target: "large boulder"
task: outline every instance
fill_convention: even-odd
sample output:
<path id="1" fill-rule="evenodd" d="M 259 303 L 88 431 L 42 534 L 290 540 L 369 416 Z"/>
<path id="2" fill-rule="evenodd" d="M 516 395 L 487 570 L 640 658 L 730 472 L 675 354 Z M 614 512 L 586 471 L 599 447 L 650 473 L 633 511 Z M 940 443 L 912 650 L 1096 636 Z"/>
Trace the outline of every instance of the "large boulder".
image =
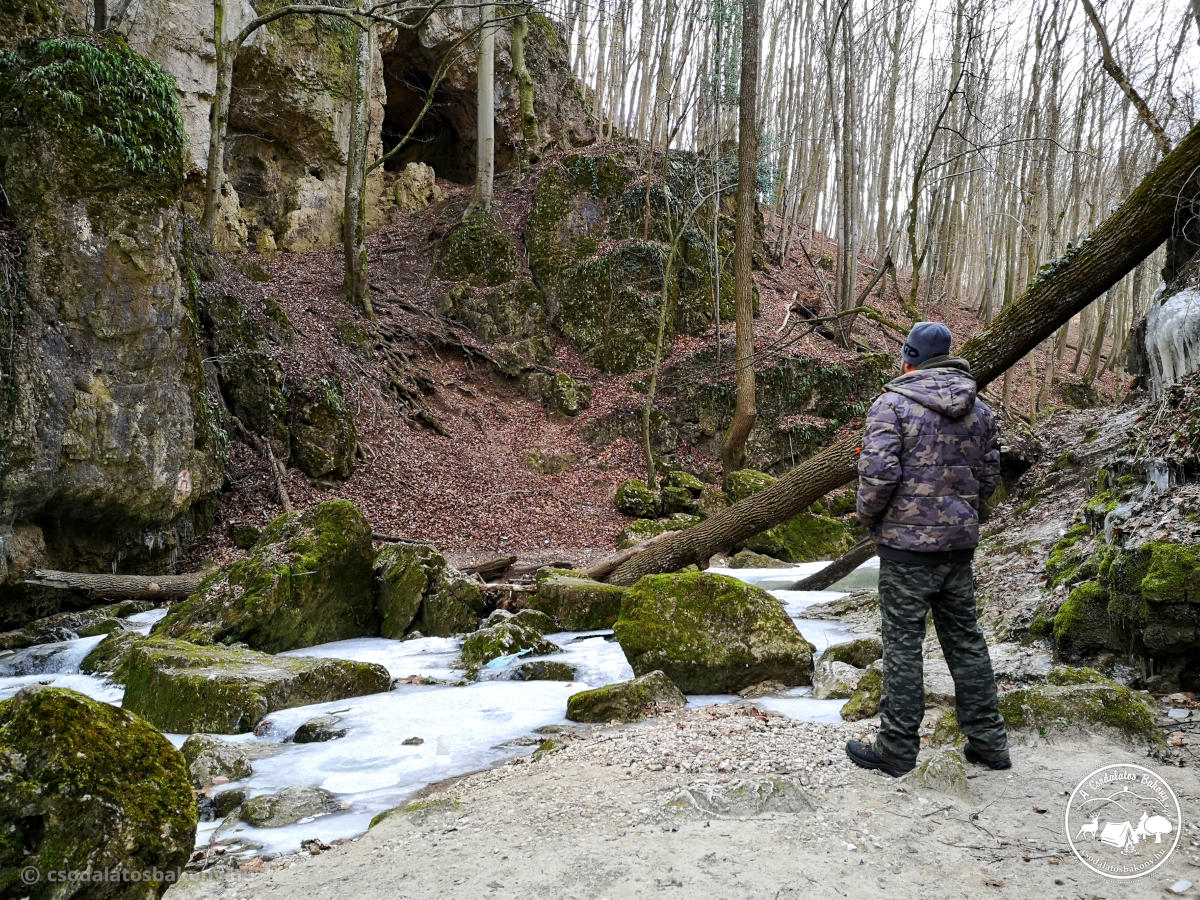
<path id="1" fill-rule="evenodd" d="M 379 633 L 373 586 L 371 528 L 364 516 L 348 501 L 331 501 L 279 517 L 270 524 L 244 559 L 206 579 L 192 596 L 174 606 L 154 630 L 156 634 L 197 643 L 238 642 L 271 653 Z"/>
<path id="2" fill-rule="evenodd" d="M 16 274 L 17 295 L 0 299 L 0 370 L 6 374 L 0 397 L 0 521 L 35 552 L 15 561 L 7 548 L 0 550 L 7 583 L 0 583 L 0 629 L 59 609 L 64 592 L 24 608 L 34 591 L 20 586 L 26 566 L 108 572 L 118 560 L 121 572 L 164 571 L 198 522 L 205 503 L 220 487 L 220 433 L 210 413 L 212 387 L 207 385 L 196 343 L 196 318 L 183 273 L 181 197 L 187 149 L 173 80 L 114 36 L 99 40 L 57 37 L 23 44 L 0 57 L 0 175 L 15 245 L 0 239 L 0 267 Z"/>
<path id="3" fill-rule="evenodd" d="M 31 687 L 0 703 L 0 895 L 18 897 L 152 898 L 160 896 L 178 877 L 193 850 L 198 815 L 184 758 L 159 732 L 132 714 L 65 689 Z M 162 872 L 161 880 L 64 881 L 52 884 L 39 879 L 32 884 L 22 876 L 29 866 L 43 874 L 58 870 L 78 873 L 114 870 L 134 875 L 144 872 Z"/>
<path id="4" fill-rule="evenodd" d="M 387 691 L 392 687 L 389 672 L 378 664 L 336 659 L 276 656 L 240 648 L 201 646 L 181 641 L 151 637 L 134 646 L 128 657 L 124 706 L 166 732 L 232 734 L 249 731 L 271 711 Z"/>
<path id="5" fill-rule="evenodd" d="M 812 645 L 805 640 L 787 614 L 781 602 L 763 590 L 726 576 L 702 572 L 644 577 L 630 589 L 613 629 L 636 675 L 660 669 L 686 693 L 735 693 L 758 682 L 775 681 L 785 685 L 809 684 L 813 668 Z"/>
<path id="6" fill-rule="evenodd" d="M 840 521 L 821 515 L 803 513 L 746 540 L 744 545 L 747 549 L 791 563 L 835 559 L 842 555 L 854 542 L 850 528 Z"/>
<path id="7" fill-rule="evenodd" d="M 499 220 L 489 213 L 477 212 L 459 221 L 449 232 L 444 240 L 441 264 L 443 276 L 448 279 L 466 281 L 478 286 L 496 286 L 514 279 L 520 271 L 521 263 L 514 243 Z"/>
<path id="8" fill-rule="evenodd" d="M 341 383 L 336 377 L 329 375 L 289 385 L 288 425 L 292 461 L 310 478 L 343 481 L 350 477 L 354 469 L 358 440 L 352 411 L 344 395 Z"/>
<path id="9" fill-rule="evenodd" d="M 486 606 L 482 588 L 479 583 L 447 563 L 443 556 L 429 545 L 395 544 L 381 549 L 374 562 L 378 608 L 381 624 L 380 634 L 384 637 L 399 639 L 413 629 L 426 636 L 447 637 L 477 629 Z"/>
<path id="10" fill-rule="evenodd" d="M 686 704 L 686 698 L 677 686 L 661 671 L 655 670 L 635 679 L 577 693 L 568 697 L 567 719 L 580 722 L 637 721 L 661 711 L 683 708 Z"/>
<path id="11" fill-rule="evenodd" d="M 860 669 L 864 669 L 883 657 L 883 646 L 881 638 L 871 637 L 862 637 L 846 642 L 831 645 L 821 654 L 820 662 L 841 662 Z"/>
<path id="12" fill-rule="evenodd" d="M 523 610 L 517 615 L 476 631 L 464 638 L 461 649 L 461 662 L 465 669 L 474 670 L 497 658 L 517 653 L 525 653 L 542 656 L 560 652 L 561 648 L 544 637 L 545 632 L 553 623 L 546 614 L 530 610 Z"/>
<path id="13" fill-rule="evenodd" d="M 565 569 L 543 568 L 537 574 L 537 591 L 529 601 L 528 606 L 552 616 L 564 631 L 584 631 L 611 628 L 618 617 L 622 601 L 627 592 L 627 588 L 595 581 L 586 577 L 584 573 Z"/>

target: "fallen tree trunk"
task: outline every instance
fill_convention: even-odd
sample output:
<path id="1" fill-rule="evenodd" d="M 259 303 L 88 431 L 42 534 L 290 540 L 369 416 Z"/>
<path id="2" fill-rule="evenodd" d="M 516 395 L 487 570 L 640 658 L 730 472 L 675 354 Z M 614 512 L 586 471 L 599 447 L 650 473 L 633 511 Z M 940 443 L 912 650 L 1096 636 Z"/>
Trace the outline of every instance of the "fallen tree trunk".
<path id="1" fill-rule="evenodd" d="M 1167 240 L 1180 213 L 1190 217 L 1192 204 L 1200 193 L 1200 126 L 1195 126 L 1090 237 L 1044 268 L 1023 294 L 1005 308 L 993 322 L 959 348 L 958 354 L 970 361 L 980 389 L 1023 358 L 1069 319 L 1094 301 Z M 692 528 L 621 563 L 607 577 L 611 583 L 629 585 L 645 575 L 673 571 L 701 561 L 805 510 L 812 502 L 856 478 L 856 438 L 846 438 L 799 465 L 773 485 L 725 509 Z"/>
<path id="2" fill-rule="evenodd" d="M 204 572 L 179 575 L 150 576 L 98 574 L 36 569 L 23 581 L 27 585 L 83 592 L 92 597 L 118 599 L 134 598 L 141 599 L 164 599 L 185 597 L 196 591 L 200 584 L 210 573 Z"/>
<path id="3" fill-rule="evenodd" d="M 874 541 L 867 537 L 855 545 L 840 557 L 817 572 L 792 584 L 790 590 L 799 590 L 817 591 L 824 590 L 851 573 L 875 554 L 876 550 Z"/>

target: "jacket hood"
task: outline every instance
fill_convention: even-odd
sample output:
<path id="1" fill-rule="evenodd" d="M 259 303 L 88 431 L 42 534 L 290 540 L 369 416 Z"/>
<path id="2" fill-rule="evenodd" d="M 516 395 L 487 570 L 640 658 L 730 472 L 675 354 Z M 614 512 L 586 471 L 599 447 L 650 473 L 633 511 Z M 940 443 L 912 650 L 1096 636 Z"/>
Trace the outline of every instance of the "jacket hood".
<path id="1" fill-rule="evenodd" d="M 916 371 L 903 375 L 887 384 L 885 390 L 908 398 L 926 408 L 952 419 L 958 419 L 966 415 L 974 406 L 977 394 L 977 387 L 968 362 L 958 357 L 940 356 L 927 361 Z"/>

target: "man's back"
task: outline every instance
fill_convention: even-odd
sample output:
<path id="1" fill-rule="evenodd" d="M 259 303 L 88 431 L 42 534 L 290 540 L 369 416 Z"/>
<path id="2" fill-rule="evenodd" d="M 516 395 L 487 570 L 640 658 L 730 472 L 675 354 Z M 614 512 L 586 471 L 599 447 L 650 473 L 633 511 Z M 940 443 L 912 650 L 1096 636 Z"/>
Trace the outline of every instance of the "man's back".
<path id="1" fill-rule="evenodd" d="M 990 408 L 976 396 L 976 386 L 965 361 L 945 355 L 891 382 L 869 410 L 859 467 L 860 482 L 858 498 L 859 517 L 882 547 L 917 553 L 932 553 L 971 549 L 978 543 L 979 504 L 997 487 L 999 467 L 995 420 Z"/>

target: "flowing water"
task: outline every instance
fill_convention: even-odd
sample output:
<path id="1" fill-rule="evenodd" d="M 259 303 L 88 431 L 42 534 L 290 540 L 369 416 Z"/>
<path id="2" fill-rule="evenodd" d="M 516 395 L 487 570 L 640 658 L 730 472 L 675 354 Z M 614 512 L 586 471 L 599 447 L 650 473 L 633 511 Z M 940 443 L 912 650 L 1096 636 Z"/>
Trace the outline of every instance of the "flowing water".
<path id="1" fill-rule="evenodd" d="M 563 632 L 547 636 L 564 650 L 548 658 L 575 666 L 575 682 L 506 681 L 504 671 L 486 671 L 488 680 L 462 685 L 398 684 L 391 692 L 274 712 L 261 723 L 256 732 L 226 738 L 246 745 L 254 760 L 252 777 L 217 790 L 242 789 L 254 796 L 298 785 L 325 788 L 341 801 L 344 811 L 285 828 L 259 829 L 240 823 L 224 826 L 218 821 L 200 823 L 198 846 L 219 840 L 259 847 L 261 852 L 295 851 L 302 839 L 317 838 L 327 842 L 363 832 L 374 815 L 405 802 L 428 784 L 476 770 L 529 751 L 538 741 L 535 728 L 565 724 L 566 698 L 581 690 L 629 679 L 634 675 L 611 632 Z M 35 682 L 73 689 L 102 701 L 119 705 L 124 688 L 104 679 L 79 673 L 79 664 L 103 637 L 91 637 L 32 647 L 0 657 L 0 700 Z M 292 651 L 287 655 L 343 658 L 380 663 L 396 678 L 421 677 L 457 681 L 458 639 L 427 638 L 405 641 L 364 637 Z M 878 562 L 872 560 L 829 591 L 791 591 L 790 585 L 824 565 L 812 562 L 785 569 L 711 569 L 763 587 L 780 599 L 806 638 L 820 651 L 852 636 L 838 623 L 803 617 L 809 605 L 842 597 L 842 591 L 876 586 Z M 791 689 L 756 700 L 759 705 L 802 721 L 837 721 L 842 700 L 814 701 L 809 687 Z M 322 743 L 295 744 L 289 741 L 301 724 L 322 713 L 338 715 L 347 736 Z M 162 610 L 133 616 L 129 623 L 146 634 Z M 731 702 L 736 696 L 689 696 L 694 705 Z M 178 747 L 187 735 L 166 735 Z"/>

